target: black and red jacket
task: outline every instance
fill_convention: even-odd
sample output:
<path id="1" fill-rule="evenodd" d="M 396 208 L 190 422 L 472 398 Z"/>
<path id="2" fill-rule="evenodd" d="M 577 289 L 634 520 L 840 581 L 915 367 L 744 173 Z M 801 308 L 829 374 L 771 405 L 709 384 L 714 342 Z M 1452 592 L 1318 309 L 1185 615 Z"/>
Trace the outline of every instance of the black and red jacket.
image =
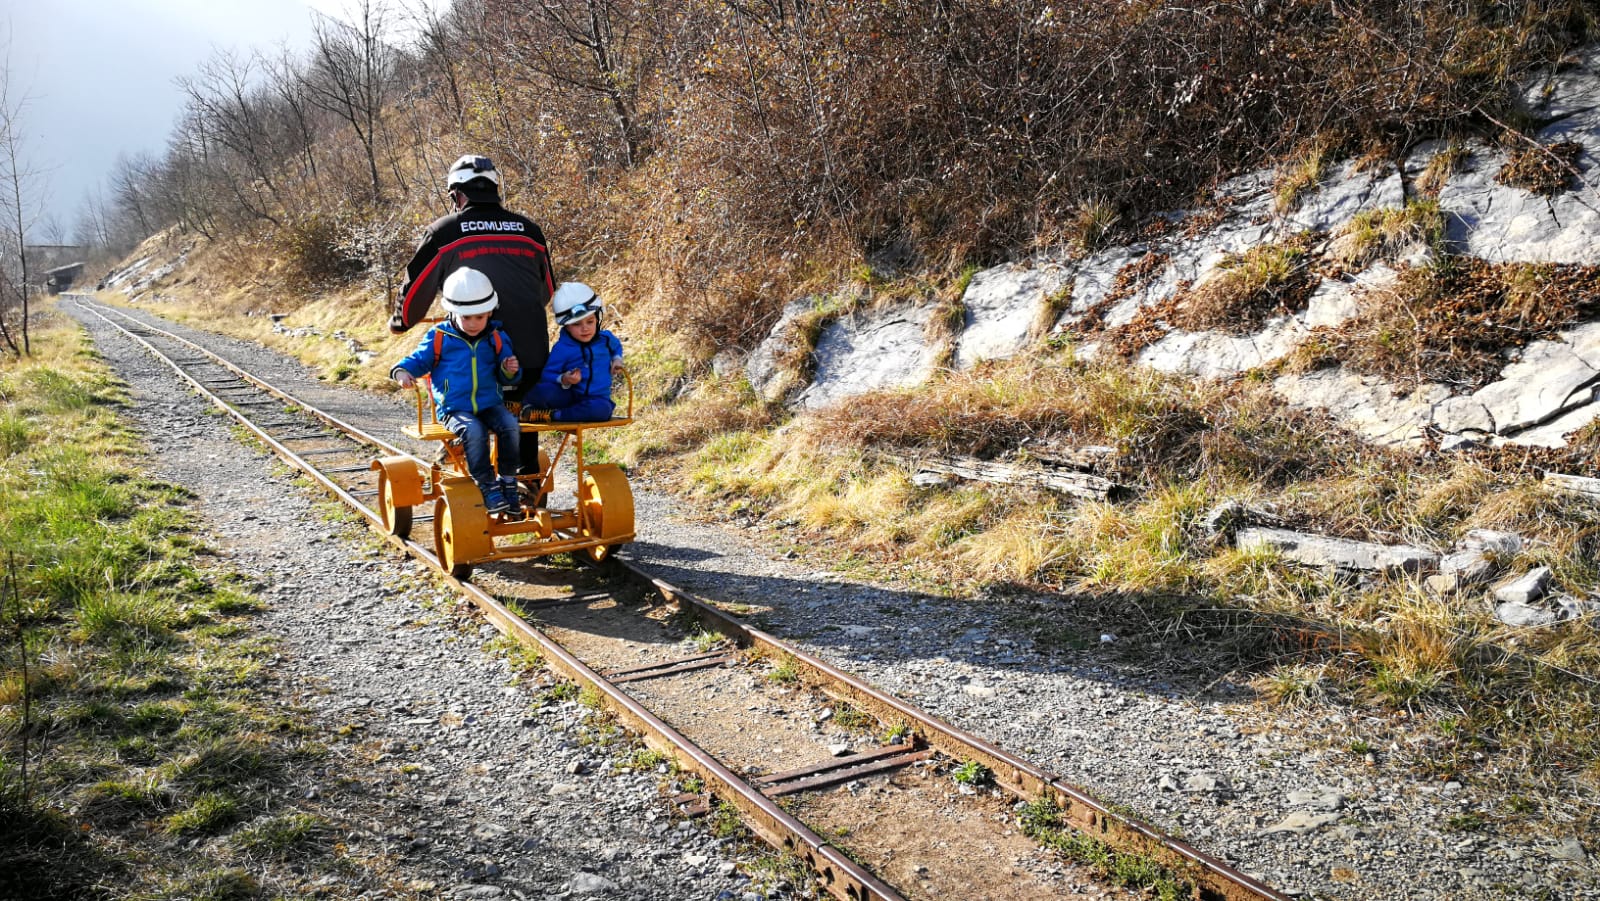
<path id="1" fill-rule="evenodd" d="M 428 228 L 408 267 L 391 325 L 405 331 L 425 318 L 446 276 L 464 266 L 484 272 L 494 286 L 500 302 L 495 318 L 502 324 L 522 368 L 541 371 L 549 353 L 549 339 L 545 309 L 555 288 L 546 241 L 539 226 L 524 216 L 506 210 L 500 203 L 479 201 L 436 220 Z"/>

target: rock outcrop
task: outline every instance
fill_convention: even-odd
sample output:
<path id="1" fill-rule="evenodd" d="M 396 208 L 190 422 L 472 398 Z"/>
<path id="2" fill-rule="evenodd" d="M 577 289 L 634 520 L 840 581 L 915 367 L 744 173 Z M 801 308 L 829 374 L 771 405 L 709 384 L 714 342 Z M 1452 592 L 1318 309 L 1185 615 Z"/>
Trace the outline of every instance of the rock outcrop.
<path id="1" fill-rule="evenodd" d="M 1593 48 L 1567 70 L 1526 86 L 1529 113 L 1544 125 L 1519 144 L 1423 142 L 1398 166 L 1375 173 L 1351 163 L 1340 165 L 1288 212 L 1279 212 L 1270 170 L 1233 179 L 1217 191 L 1217 213 L 1170 213 L 1167 234 L 1141 243 L 1105 248 L 1084 257 L 1053 250 L 976 274 L 963 295 L 964 323 L 951 344 L 953 365 L 964 368 L 1021 353 L 1038 340 L 1054 317 L 1053 333 L 1081 340 L 1080 353 L 1089 357 L 1102 350 L 1090 323 L 1104 329 L 1126 325 L 1185 288 L 1206 284 L 1225 259 L 1306 233 L 1336 234 L 1362 212 L 1401 209 L 1418 195 L 1417 182 L 1448 172 L 1435 185 L 1451 253 L 1498 263 L 1600 264 L 1600 48 Z M 1496 379 L 1472 391 L 1441 383 L 1399 386 L 1340 367 L 1277 376 L 1273 387 L 1293 404 L 1327 410 L 1376 443 L 1410 445 L 1434 438 L 1445 448 L 1482 443 L 1560 447 L 1572 432 L 1600 417 L 1600 321 L 1592 321 L 1505 354 L 1506 362 Z M 1381 262 L 1314 283 L 1302 310 L 1270 319 L 1251 334 L 1183 330 L 1162 322 L 1165 333 L 1139 350 L 1136 361 L 1159 370 L 1205 378 L 1229 378 L 1287 357 L 1315 328 L 1339 326 L 1359 313 L 1363 296 L 1395 283 L 1397 269 Z M 799 404 L 815 408 L 870 390 L 916 384 L 931 374 L 944 349 L 926 338 L 928 311 L 902 307 L 840 318 L 824 327 L 816 344 L 814 379 L 786 395 Z M 1567 143 L 1579 176 L 1553 194 L 1503 184 L 1499 176 L 1514 155 Z M 788 311 L 767 342 L 752 355 L 748 371 L 757 387 L 771 383 L 772 348 L 790 340 Z M 1398 265 L 1426 262 L 1430 249 L 1420 246 Z M 1443 170 L 1435 160 L 1446 152 L 1455 165 Z M 1328 253 L 1328 240 L 1312 253 Z"/>

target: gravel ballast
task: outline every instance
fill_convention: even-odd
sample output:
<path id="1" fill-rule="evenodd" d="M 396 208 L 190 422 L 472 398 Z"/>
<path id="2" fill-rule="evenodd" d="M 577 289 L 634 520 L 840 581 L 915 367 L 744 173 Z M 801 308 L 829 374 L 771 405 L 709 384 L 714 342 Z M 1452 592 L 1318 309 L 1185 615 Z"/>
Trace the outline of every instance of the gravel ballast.
<path id="1" fill-rule="evenodd" d="M 965 729 L 971 730 L 1293 895 L 1355 899 L 1600 898 L 1591 837 L 1555 822 L 1536 836 L 1496 826 L 1504 800 L 1467 780 L 1422 780 L 1399 761 L 1428 753 L 1427 739 L 1359 710 L 1323 705 L 1300 711 L 1261 707 L 1248 689 L 1227 678 L 1198 681 L 1123 667 L 1115 634 L 1076 650 L 1038 646 L 1014 619 L 1052 599 L 945 598 L 849 579 L 783 555 L 763 533 L 701 522 L 668 497 L 635 484 L 639 539 L 622 554 L 681 588 L 721 601 L 759 605 L 764 628 Z M 372 741 L 379 732 L 406 754 L 432 754 L 419 779 L 388 787 L 395 809 L 412 816 L 443 881 L 465 886 L 472 860 L 497 860 L 502 873 L 483 884 L 498 889 L 529 879 L 522 891 L 577 892 L 579 876 L 605 878 L 619 897 L 739 897 L 738 879 L 718 876 L 723 851 L 700 831 L 656 833 L 667 817 L 650 777 L 574 778 L 566 767 L 579 752 L 541 720 L 529 724 L 526 700 L 507 687 L 507 665 L 424 614 L 418 604 L 438 598 L 418 566 L 370 548 L 354 529 L 328 526 L 257 450 L 240 451 L 222 419 L 206 413 L 166 370 L 93 318 L 79 313 L 107 358 L 136 392 L 133 414 L 147 432 L 178 430 L 184 439 L 159 445 L 155 473 L 198 492 L 202 511 L 226 543 L 231 564 L 276 588 L 267 627 L 284 638 L 283 679 L 334 723 L 359 718 Z M 303 366 L 261 346 L 166 325 L 370 432 L 393 440 L 412 409 L 403 400 L 320 384 Z M 1573 784 L 1569 807 L 1592 809 L 1598 800 Z M 501 841 L 472 837 L 480 822 L 505 830 Z M 394 635 L 416 642 L 407 650 L 379 648 Z M 540 841 L 537 854 L 514 852 L 530 838 Z M 453 708 L 465 725 L 440 726 Z"/>

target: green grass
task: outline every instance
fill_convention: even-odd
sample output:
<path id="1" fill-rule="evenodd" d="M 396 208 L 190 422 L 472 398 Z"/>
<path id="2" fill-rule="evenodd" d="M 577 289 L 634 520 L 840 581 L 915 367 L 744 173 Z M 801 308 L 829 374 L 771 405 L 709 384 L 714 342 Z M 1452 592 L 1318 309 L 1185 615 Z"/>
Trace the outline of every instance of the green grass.
<path id="1" fill-rule="evenodd" d="M 1338 261 L 1351 268 L 1359 270 L 1376 260 L 1394 261 L 1409 250 L 1419 247 L 1431 248 L 1439 256 L 1445 253 L 1446 228 L 1444 215 L 1435 199 L 1413 200 L 1402 208 L 1380 208 L 1363 211 L 1351 219 L 1335 238 L 1332 254 Z"/>
<path id="2" fill-rule="evenodd" d="M 768 681 L 781 685 L 792 685 L 798 683 L 800 679 L 797 663 L 792 656 L 788 656 L 774 665 L 766 675 Z"/>
<path id="3" fill-rule="evenodd" d="M 871 715 L 848 703 L 840 702 L 835 705 L 832 721 L 842 728 L 858 730 L 868 728 L 876 722 Z"/>
<path id="4" fill-rule="evenodd" d="M 188 509 L 190 493 L 140 477 L 142 450 L 116 415 L 126 397 L 92 354 L 82 353 L 83 335 L 47 315 L 36 328 L 34 357 L 0 360 L 0 894 L 19 897 L 99 898 L 108 884 L 132 899 L 262 898 L 261 880 L 290 886 L 301 877 L 287 871 L 243 866 L 254 857 L 276 857 L 285 846 L 309 847 L 305 879 L 343 868 L 327 843 L 318 850 L 293 836 L 312 832 L 290 800 L 286 778 L 327 753 L 308 738 L 303 714 L 266 706 L 259 674 L 274 648 L 249 622 L 263 605 L 240 589 L 237 576 L 215 569 Z M 272 830 L 242 831 L 270 809 L 279 822 Z M 179 853 L 178 843 L 214 838 L 203 853 Z"/>
<path id="5" fill-rule="evenodd" d="M 1025 804 L 1019 816 L 1019 824 L 1023 832 L 1038 843 L 1059 853 L 1068 859 L 1088 866 L 1117 885 L 1143 892 L 1145 897 L 1169 901 L 1192 897 L 1193 886 L 1168 868 L 1143 855 L 1118 851 L 1103 840 L 1067 827 L 1061 819 L 1059 809 L 1052 801 L 1043 799 Z"/>
<path id="6" fill-rule="evenodd" d="M 233 798 L 225 794 L 216 792 L 205 792 L 197 795 L 182 808 L 164 819 L 162 824 L 163 830 L 167 835 L 178 836 L 217 833 L 236 821 L 240 815 L 239 803 Z"/>
<path id="7" fill-rule="evenodd" d="M 229 841 L 239 852 L 247 856 L 286 858 L 305 851 L 318 844 L 327 842 L 331 833 L 326 820 L 313 814 L 295 813 L 264 818 L 250 823 L 233 833 Z"/>
<path id="8" fill-rule="evenodd" d="M 964 761 L 951 771 L 951 778 L 958 784 L 974 787 L 989 785 L 993 780 L 993 773 L 985 766 L 975 761 Z"/>

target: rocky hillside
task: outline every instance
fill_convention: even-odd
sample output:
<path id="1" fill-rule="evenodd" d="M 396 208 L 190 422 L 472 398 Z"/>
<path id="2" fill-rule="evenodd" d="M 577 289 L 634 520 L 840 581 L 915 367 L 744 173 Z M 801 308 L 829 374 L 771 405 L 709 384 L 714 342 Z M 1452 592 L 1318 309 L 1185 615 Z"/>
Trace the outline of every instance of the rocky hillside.
<path id="1" fill-rule="evenodd" d="M 973 274 L 957 305 L 959 328 L 936 327 L 951 312 L 919 300 L 875 304 L 870 283 L 833 297 L 808 297 L 790 304 L 765 341 L 743 364 L 752 382 L 769 397 L 815 409 L 867 391 L 918 384 L 943 365 L 965 369 L 1028 352 L 1042 342 L 1071 342 L 1084 358 L 1112 354 L 1167 372 L 1214 378 L 1264 373 L 1282 396 L 1303 407 L 1327 409 L 1374 442 L 1412 446 L 1433 442 L 1447 449 L 1491 443 L 1559 447 L 1571 433 L 1600 418 L 1600 233 L 1600 50 L 1590 49 L 1568 69 L 1525 85 L 1529 129 L 1497 140 L 1423 141 L 1396 159 L 1335 160 L 1319 151 L 1286 167 L 1255 172 L 1222 184 L 1207 207 L 1156 217 L 1137 241 L 1094 249 L 1058 248 Z M 802 355 L 814 341 L 814 363 L 802 381 L 782 364 Z"/>

